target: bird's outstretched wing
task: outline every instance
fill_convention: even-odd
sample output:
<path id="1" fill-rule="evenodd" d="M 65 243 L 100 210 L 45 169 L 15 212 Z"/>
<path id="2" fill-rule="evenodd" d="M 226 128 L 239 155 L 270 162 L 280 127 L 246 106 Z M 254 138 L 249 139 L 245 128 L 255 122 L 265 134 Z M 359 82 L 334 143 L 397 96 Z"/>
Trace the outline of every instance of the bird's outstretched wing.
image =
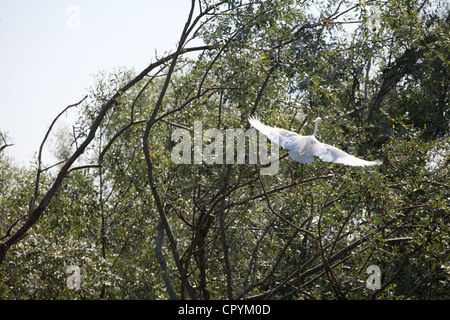
<path id="1" fill-rule="evenodd" d="M 323 143 L 317 141 L 317 143 L 313 144 L 311 151 L 312 155 L 317 157 L 326 162 L 331 162 L 343 164 L 353 166 L 368 166 L 379 165 L 382 163 L 378 160 L 374 161 L 368 161 L 358 158 L 347 153 L 333 146 Z"/>
<path id="2" fill-rule="evenodd" d="M 289 154 L 293 160 L 302 163 L 309 163 L 314 161 L 313 157 L 317 157 L 323 161 L 343 164 L 353 166 L 369 166 L 382 164 L 380 161 L 367 161 L 353 156 L 333 146 L 320 142 L 313 136 L 302 136 L 294 132 L 283 129 L 270 127 L 263 124 L 257 118 L 251 117 L 249 119 L 249 123 L 272 141 L 276 143 L 282 147 L 290 150 Z"/>
<path id="3" fill-rule="evenodd" d="M 298 142 L 300 140 L 304 137 L 294 132 L 289 131 L 284 129 L 271 127 L 265 125 L 260 122 L 260 120 L 254 117 L 249 117 L 249 122 L 252 126 L 263 134 L 272 141 L 284 148 L 292 150 Z"/>

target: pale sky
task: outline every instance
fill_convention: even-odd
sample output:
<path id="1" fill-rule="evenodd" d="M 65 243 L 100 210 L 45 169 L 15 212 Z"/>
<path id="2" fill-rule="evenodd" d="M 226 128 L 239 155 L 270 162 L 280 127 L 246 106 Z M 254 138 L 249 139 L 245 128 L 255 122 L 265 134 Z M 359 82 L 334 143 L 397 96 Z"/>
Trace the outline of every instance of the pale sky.
<path id="1" fill-rule="evenodd" d="M 155 49 L 160 57 L 165 51 L 174 51 L 189 12 L 190 1 L 186 0 L 6 0 L 0 0 L 0 131 L 5 132 L 9 138 L 8 142 L 15 145 L 4 150 L 19 163 L 26 165 L 32 162 L 46 131 L 56 115 L 67 106 L 78 101 L 87 94 L 87 89 L 92 85 L 93 75 L 101 70 L 110 71 L 121 67 L 132 68 L 139 72 L 155 59 Z M 70 125 L 73 120 L 69 118 L 61 118 Z"/>

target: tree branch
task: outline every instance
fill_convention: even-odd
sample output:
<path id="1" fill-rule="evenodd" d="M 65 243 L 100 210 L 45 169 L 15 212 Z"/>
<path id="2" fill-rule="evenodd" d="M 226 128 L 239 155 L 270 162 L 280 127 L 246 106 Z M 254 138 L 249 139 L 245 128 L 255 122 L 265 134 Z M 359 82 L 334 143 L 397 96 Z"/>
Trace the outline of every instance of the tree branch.
<path id="1" fill-rule="evenodd" d="M 145 77 L 149 72 L 180 55 L 185 53 L 206 50 L 214 48 L 214 46 L 197 46 L 199 47 L 185 48 L 179 47 L 176 53 L 171 54 L 151 64 L 116 92 L 102 107 L 95 118 L 85 139 L 77 148 L 71 156 L 64 164 L 58 173 L 53 183 L 44 195 L 37 207 L 34 205 L 37 199 L 36 186 L 38 183 L 42 170 L 38 170 L 38 176 L 36 177 L 35 192 L 33 198 L 30 202 L 29 207 L 29 212 L 25 221 L 21 227 L 15 232 L 4 242 L 0 244 L 0 265 L 4 260 L 8 249 L 13 245 L 25 237 L 29 230 L 39 219 L 47 207 L 59 188 L 74 162 L 83 154 L 87 147 L 95 137 L 97 131 L 108 111 L 114 106 L 116 102 L 122 95 Z M 59 116 L 66 111 L 70 107 L 77 105 L 85 99 L 64 109 L 54 120 L 51 127 L 45 136 L 41 145 L 39 153 L 40 155 L 44 144 L 48 137 L 50 131 Z M 41 156 L 38 157 L 38 167 L 41 162 Z"/>
<path id="2" fill-rule="evenodd" d="M 163 227 L 169 240 L 171 250 L 181 278 L 183 279 L 183 277 L 186 273 L 180 261 L 176 242 L 171 230 L 170 226 L 167 220 L 165 211 L 162 204 L 153 176 L 153 165 L 150 154 L 149 147 L 149 135 L 155 119 L 162 104 L 162 102 L 167 90 L 178 58 L 182 51 L 185 42 L 188 36 L 191 22 L 196 1 L 192 0 L 190 13 L 181 35 L 177 50 L 173 56 L 171 62 L 164 84 L 150 118 L 147 123 L 143 137 L 143 148 L 147 169 L 147 176 L 153 197 L 155 201 L 158 213 L 159 213 L 161 226 Z M 186 287 L 191 298 L 197 298 L 193 290 L 190 286 L 187 281 L 181 281 Z"/>

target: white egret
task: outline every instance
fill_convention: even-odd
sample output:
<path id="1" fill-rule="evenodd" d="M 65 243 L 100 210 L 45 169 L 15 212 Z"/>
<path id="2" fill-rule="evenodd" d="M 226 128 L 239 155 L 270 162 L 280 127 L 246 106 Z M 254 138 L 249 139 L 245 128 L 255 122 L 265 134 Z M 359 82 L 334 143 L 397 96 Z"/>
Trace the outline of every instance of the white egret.
<path id="1" fill-rule="evenodd" d="M 315 137 L 318 130 L 318 125 L 323 120 L 319 117 L 314 120 L 315 124 L 314 134 L 306 137 L 284 129 L 270 127 L 261 123 L 259 119 L 250 116 L 248 120 L 252 126 L 258 130 L 273 142 L 284 148 L 289 149 L 289 156 L 295 161 L 302 163 L 310 163 L 314 161 L 313 157 L 317 157 L 326 162 L 331 162 L 354 166 L 367 166 L 380 165 L 382 161 L 366 161 L 353 156 L 335 147 L 318 141 Z"/>

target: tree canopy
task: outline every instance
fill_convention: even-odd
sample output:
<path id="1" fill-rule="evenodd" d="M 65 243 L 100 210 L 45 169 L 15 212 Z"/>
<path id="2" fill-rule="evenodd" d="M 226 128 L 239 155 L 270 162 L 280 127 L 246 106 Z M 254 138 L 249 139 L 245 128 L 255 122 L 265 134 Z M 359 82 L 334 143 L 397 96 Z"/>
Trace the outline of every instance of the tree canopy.
<path id="1" fill-rule="evenodd" d="M 52 124 L 32 167 L 20 168 L 2 152 L 9 146 L 7 133 L 0 135 L 0 298 L 9 299 L 449 299 L 449 235 L 450 176 L 449 103 L 449 8 L 445 1 L 418 0 L 356 1 L 308 1 L 300 0 L 238 1 L 193 0 L 176 49 L 141 70 L 122 70 L 98 74 L 96 83 L 82 100 L 66 107 L 78 110 L 78 119 L 67 132 L 56 135 L 58 163 L 44 163 L 40 157 L 54 131 Z M 178 129 L 194 142 L 195 120 L 202 123 L 203 144 L 198 145 L 204 152 L 220 141 L 225 146 L 227 129 L 249 130 L 248 116 L 258 116 L 266 124 L 309 135 L 313 130 L 312 120 L 318 115 L 324 120 L 319 132 L 320 140 L 367 160 L 382 160 L 379 167 L 357 168 L 318 161 L 302 165 L 285 156 L 288 150 L 280 148 L 278 172 L 269 176 L 261 174 L 262 163 L 249 163 L 250 140 L 246 140 L 245 162 L 199 163 L 174 163 L 172 156 L 179 140 L 173 138 L 173 132 Z M 204 132 L 223 132 L 221 140 Z M 77 285 L 71 282 L 74 276 L 79 277 Z"/>

